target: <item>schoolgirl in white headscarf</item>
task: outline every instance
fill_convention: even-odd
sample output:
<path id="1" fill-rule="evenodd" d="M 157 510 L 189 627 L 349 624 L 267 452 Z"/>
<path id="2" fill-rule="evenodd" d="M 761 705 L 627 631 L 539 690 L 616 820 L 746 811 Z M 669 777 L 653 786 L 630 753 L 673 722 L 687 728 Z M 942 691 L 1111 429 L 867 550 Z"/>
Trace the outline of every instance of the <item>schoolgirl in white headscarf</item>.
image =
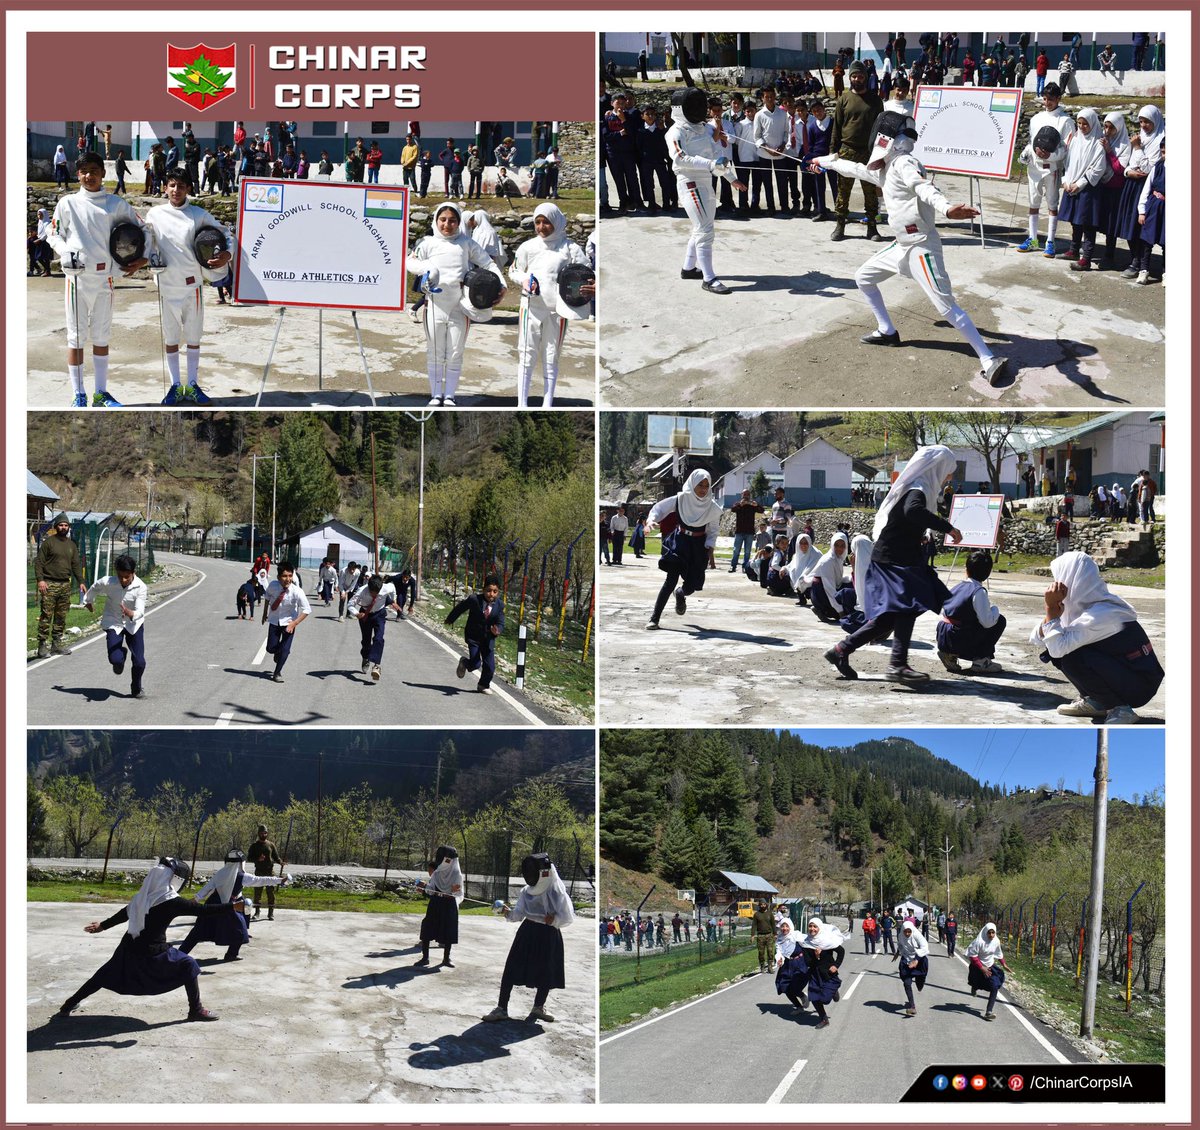
<path id="1" fill-rule="evenodd" d="M 230 961 L 239 960 L 238 954 L 240 947 L 250 941 L 245 912 L 236 910 L 232 904 L 241 897 L 244 888 L 280 887 L 291 881 L 289 876 L 247 875 L 244 869 L 245 854 L 235 848 L 227 854 L 225 864 L 213 874 L 194 896 L 196 902 L 225 906 L 226 914 L 199 919 L 179 947 L 184 953 L 189 953 L 203 940 L 227 947 L 223 960 Z"/>
<path id="2" fill-rule="evenodd" d="M 652 508 L 646 522 L 646 530 L 663 527 L 662 554 L 658 565 L 666 574 L 646 629 L 657 629 L 668 598 L 674 590 L 676 614 L 683 615 L 687 610 L 686 596 L 703 589 L 709 548 L 715 546 L 722 507 L 714 500 L 709 472 L 699 468 L 692 472 L 679 493 L 661 500 Z"/>
<path id="3" fill-rule="evenodd" d="M 839 929 L 814 916 L 808 920 L 806 935 L 800 941 L 809 970 L 808 999 L 812 1003 L 819 1018 L 817 1028 L 828 1028 L 829 1022 L 825 1007 L 830 1002 L 839 1000 L 841 981 L 838 973 L 845 954 L 844 946 L 846 939 Z"/>
<path id="4" fill-rule="evenodd" d="M 913 990 L 914 983 L 918 992 L 923 990 L 928 971 L 929 944 L 915 922 L 903 921 L 898 934 L 898 952 L 893 955 L 893 961 L 899 960 L 898 972 L 905 990 L 907 1001 L 905 1012 L 907 1016 L 914 1016 L 916 1011 Z"/>
<path id="5" fill-rule="evenodd" d="M 522 860 L 522 875 L 526 883 L 513 907 L 502 907 L 507 921 L 521 923 L 503 969 L 498 1006 L 482 1019 L 488 1022 L 508 1021 L 508 1005 L 513 987 L 519 985 L 535 989 L 534 1005 L 527 1019 L 551 1023 L 555 1018 L 546 1011 L 545 1004 L 552 989 L 565 987 L 565 953 L 561 932 L 575 921 L 575 914 L 570 896 L 550 857 L 545 853 L 534 853 Z"/>
<path id="6" fill-rule="evenodd" d="M 534 211 L 535 237 L 517 247 L 509 274 L 513 282 L 522 287 L 518 347 L 518 407 L 527 407 L 532 377 L 540 359 L 544 376 L 543 407 L 552 407 L 558 373 L 562 344 L 569 319 L 586 317 L 586 307 L 572 308 L 559 301 L 559 273 L 568 264 L 589 265 L 582 249 L 566 237 L 567 218 L 555 204 L 542 203 Z M 593 285 L 589 297 L 595 297 Z"/>
<path id="7" fill-rule="evenodd" d="M 497 275 L 503 287 L 504 275 L 484 250 L 462 228 L 462 211 L 457 204 L 446 202 L 435 208 L 430 234 L 419 239 L 406 260 L 406 270 L 418 278 L 418 287 L 427 298 L 422 311 L 427 344 L 427 369 L 431 394 L 430 405 L 455 406 L 455 395 L 461 374 L 466 341 L 471 322 L 462 304 L 464 277 L 474 267 L 486 269 Z"/>
<path id="8" fill-rule="evenodd" d="M 968 948 L 968 983 L 972 989 L 972 997 L 981 989 L 990 993 L 983 1019 L 990 1021 L 994 1020 L 994 1008 L 998 993 L 1004 982 L 1007 968 L 995 923 L 987 922 Z"/>
<path id="9" fill-rule="evenodd" d="M 1165 194 L 1161 185 L 1157 190 L 1152 182 L 1157 178 L 1165 182 L 1165 126 L 1162 113 L 1158 107 L 1147 104 L 1138 111 L 1138 131 L 1132 140 L 1133 152 L 1126 173 L 1127 180 L 1135 181 L 1136 195 L 1128 202 L 1123 195 L 1120 222 L 1120 236 L 1128 241 L 1132 257 L 1129 266 L 1121 277 L 1134 279 L 1141 285 L 1148 284 L 1151 253 L 1156 243 L 1164 246 L 1163 201 L 1153 196 L 1155 191 Z"/>
<path id="10" fill-rule="evenodd" d="M 810 536 L 802 532 L 797 536 L 795 549 L 787 567 L 789 579 L 801 602 L 804 603 L 812 583 L 806 579 L 806 574 L 815 567 L 821 556 L 813 545 Z"/>
<path id="11" fill-rule="evenodd" d="M 830 547 L 803 576 L 803 582 L 810 586 L 810 596 L 814 612 L 825 622 L 836 623 L 845 612 L 839 595 L 845 582 L 845 562 L 849 554 L 849 540 L 847 535 L 840 530 L 833 535 Z"/>
<path id="12" fill-rule="evenodd" d="M 1091 555 L 1071 550 L 1051 561 L 1052 585 L 1044 592 L 1045 618 L 1031 633 L 1030 642 L 1042 652 L 1042 658 L 1063 672 L 1082 696 L 1078 701 L 1058 706 L 1059 714 L 1087 718 L 1104 717 L 1108 724 L 1133 724 L 1139 720 L 1133 709 L 1151 701 L 1165 674 L 1131 604 L 1109 591 Z"/>
<path id="13" fill-rule="evenodd" d="M 497 231 L 491 222 L 489 213 L 481 208 L 466 214 L 466 222 L 472 240 L 478 244 L 498 267 L 503 267 L 508 258 Z"/>
<path id="14" fill-rule="evenodd" d="M 457 851 L 448 844 L 437 847 L 434 862 L 424 886 L 430 900 L 420 930 L 422 957 L 415 963 L 419 966 L 429 965 L 430 942 L 435 942 L 443 948 L 442 967 L 454 968 L 450 958 L 452 946 L 458 942 L 458 910 L 463 898 L 463 878 Z"/>
<path id="15" fill-rule="evenodd" d="M 1059 214 L 1060 220 L 1072 223 L 1072 238 L 1068 256 L 1072 260 L 1071 270 L 1089 271 L 1095 248 L 1096 231 L 1105 227 L 1107 197 L 1101 186 L 1107 180 L 1108 162 L 1100 120 L 1095 110 L 1089 108 L 1079 111 L 1076 120 L 1076 130 L 1067 146 L 1067 157 L 1063 174 L 1063 196 Z"/>
<path id="16" fill-rule="evenodd" d="M 924 537 L 934 531 L 944 533 L 952 544 L 962 539 L 959 531 L 934 511 L 943 484 L 956 468 L 956 456 L 947 446 L 935 445 L 917 449 L 886 495 L 875 518 L 870 565 L 862 571 L 864 624 L 823 655 L 844 678 L 857 679 L 857 673 L 850 665 L 849 656 L 866 644 L 894 637 L 886 679 L 903 683 L 927 683 L 929 675 L 908 667 L 908 652 L 915 621 L 925 611 L 939 611 L 950 594 L 925 557 Z"/>
<path id="17" fill-rule="evenodd" d="M 804 956 L 803 948 L 789 918 L 784 917 L 779 925 L 776 943 L 775 964 L 776 973 L 775 982 L 777 994 L 785 995 L 797 1011 L 802 1011 L 809 1002 L 804 990 L 809 980 L 808 966 Z"/>

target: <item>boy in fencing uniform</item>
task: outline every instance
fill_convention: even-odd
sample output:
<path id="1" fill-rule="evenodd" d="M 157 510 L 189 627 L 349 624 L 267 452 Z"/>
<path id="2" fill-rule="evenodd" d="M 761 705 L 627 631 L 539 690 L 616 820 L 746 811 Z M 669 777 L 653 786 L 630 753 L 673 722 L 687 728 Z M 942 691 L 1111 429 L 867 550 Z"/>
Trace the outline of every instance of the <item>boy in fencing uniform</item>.
<path id="1" fill-rule="evenodd" d="M 672 99 L 673 111 L 676 120 L 667 134 L 668 150 L 677 179 L 679 199 L 693 225 L 680 277 L 686 279 L 702 279 L 702 289 L 717 294 L 732 293 L 715 275 L 712 260 L 716 203 L 712 186 L 711 176 L 723 177 L 739 192 L 746 191 L 746 185 L 737 180 L 733 166 L 714 141 L 711 126 L 707 121 L 708 100 L 703 91 L 692 86 L 675 93 Z"/>
<path id="2" fill-rule="evenodd" d="M 917 134 L 910 118 L 887 110 L 881 115 L 869 162 L 865 165 L 832 156 L 818 157 L 812 163 L 814 170 L 832 169 L 843 176 L 865 180 L 881 187 L 890 224 L 897 234 L 895 240 L 862 265 L 856 274 L 856 284 L 877 318 L 878 329 L 860 339 L 865 345 L 900 346 L 900 336 L 891 320 L 877 284 L 897 274 L 916 281 L 942 317 L 950 321 L 977 354 L 981 365 L 980 375 L 994 385 L 1005 369 L 1005 360 L 995 356 L 985 344 L 969 315 L 955 301 L 944 262 L 941 243 L 935 223 L 935 211 L 951 219 L 969 219 L 979 212 L 965 204 L 951 204 L 926 177 L 925 169 L 911 153 Z"/>
<path id="3" fill-rule="evenodd" d="M 95 378 L 94 407 L 119 407 L 120 403 L 107 392 L 107 383 L 113 296 L 111 238 L 114 227 L 124 222 L 142 228 L 141 220 L 127 200 L 107 192 L 103 187 L 104 163 L 96 153 L 85 153 L 76 164 L 80 190 L 58 200 L 46 239 L 59 257 L 66 280 L 65 295 L 68 369 L 73 391 L 73 407 L 88 407 L 82 374 L 84 341 L 90 330 Z M 131 275 L 138 267 L 132 263 L 121 268 L 125 275 Z"/>
<path id="4" fill-rule="evenodd" d="M 232 233 L 201 207 L 187 203 L 188 193 L 194 190 L 190 172 L 177 166 L 166 173 L 166 202 L 151 209 L 144 222 L 152 238 L 151 255 L 157 255 L 161 268 L 152 263 L 159 290 L 163 343 L 172 386 L 161 403 L 170 406 L 186 403 L 202 406 L 212 402 L 198 384 L 200 345 L 204 320 L 203 297 L 204 270 L 223 276 L 231 259 Z M 187 382 L 181 382 L 179 350 L 182 337 L 187 343 Z M 214 235 L 197 240 L 204 229 L 211 229 Z M 198 247 L 203 255 L 212 255 L 202 262 L 197 256 Z"/>
<path id="5" fill-rule="evenodd" d="M 1066 152 L 1065 147 L 1075 130 L 1074 118 L 1059 106 L 1061 91 L 1056 83 L 1048 83 L 1042 93 L 1044 108 L 1031 118 L 1029 130 L 1030 142 L 1018 158 L 1026 166 L 1029 185 L 1029 237 L 1016 248 L 1020 252 L 1027 253 L 1042 249 L 1038 239 L 1038 217 L 1044 197 L 1049 215 L 1047 239 L 1043 254 L 1052 260 L 1056 254 L 1055 240 L 1058 221 L 1058 209 Z M 1056 131 L 1058 138 L 1051 137 L 1047 129 Z"/>

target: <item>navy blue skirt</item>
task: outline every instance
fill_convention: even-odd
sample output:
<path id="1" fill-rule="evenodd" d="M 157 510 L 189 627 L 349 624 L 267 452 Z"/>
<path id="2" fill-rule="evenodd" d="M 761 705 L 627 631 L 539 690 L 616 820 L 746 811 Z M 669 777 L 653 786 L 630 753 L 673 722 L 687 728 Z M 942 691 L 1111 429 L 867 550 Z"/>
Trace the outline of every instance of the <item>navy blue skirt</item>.
<path id="1" fill-rule="evenodd" d="M 196 943 L 205 941 L 227 947 L 245 944 L 250 940 L 245 916 L 230 905 L 225 908 L 225 913 L 210 915 L 198 918 L 186 940 Z"/>
<path id="2" fill-rule="evenodd" d="M 458 944 L 458 906 L 455 899 L 440 895 L 432 895 L 420 929 L 420 939 L 422 943 L 434 942 L 443 947 Z"/>
<path id="3" fill-rule="evenodd" d="M 924 956 L 918 958 L 916 968 L 909 968 L 908 961 L 902 955 L 899 959 L 899 976 L 903 981 L 914 980 L 919 991 L 923 989 L 928 973 L 928 958 Z"/>
<path id="4" fill-rule="evenodd" d="M 836 623 L 852 613 L 855 607 L 855 589 L 851 583 L 843 583 L 838 590 L 836 596 L 836 604 L 831 604 L 822 581 L 816 578 L 813 582 L 809 591 L 809 596 L 814 613 L 824 622 Z"/>
<path id="5" fill-rule="evenodd" d="M 505 963 L 503 979 L 517 985 L 538 989 L 565 988 L 565 952 L 560 930 L 551 925 L 526 919 L 519 928 Z"/>
<path id="6" fill-rule="evenodd" d="M 808 966 L 802 954 L 798 952 L 785 959 L 776 973 L 775 982 L 777 994 L 785 995 L 789 992 L 798 994 L 803 991 L 809 983 L 810 977 Z"/>
<path id="7" fill-rule="evenodd" d="M 1064 192 L 1061 196 L 1058 215 L 1059 220 L 1068 222 L 1077 227 L 1089 227 L 1104 231 L 1108 209 L 1108 196 L 1112 195 L 1108 190 L 1091 185 L 1081 188 L 1074 196 Z"/>
<path id="8" fill-rule="evenodd" d="M 1140 227 L 1141 239 L 1149 246 L 1159 245 L 1165 249 L 1165 201 L 1158 201 L 1152 194 L 1147 201 L 1144 225 Z"/>
<path id="9" fill-rule="evenodd" d="M 968 960 L 968 983 L 971 988 L 991 992 L 993 988 L 999 990 L 1003 985 L 1005 978 L 1005 971 L 997 964 L 993 965 L 990 976 L 983 973 L 973 961 Z"/>
<path id="10" fill-rule="evenodd" d="M 662 539 L 662 554 L 659 560 L 659 568 L 665 571 L 678 570 L 684 586 L 691 591 L 703 590 L 708 557 L 704 538 L 691 535 L 678 526 Z"/>
<path id="11" fill-rule="evenodd" d="M 865 581 L 864 612 L 869 620 L 875 620 L 886 612 L 917 615 L 927 611 L 938 612 L 951 594 L 930 565 L 901 566 L 871 561 Z"/>
<path id="12" fill-rule="evenodd" d="M 840 977 L 836 974 L 825 972 L 818 966 L 814 967 L 810 975 L 807 993 L 810 1001 L 814 1003 L 827 1004 L 831 1002 L 835 994 L 839 992 L 842 984 Z"/>
<path id="13" fill-rule="evenodd" d="M 96 976 L 102 987 L 121 995 L 159 995 L 184 987 L 188 981 L 200 976 L 200 969 L 195 960 L 175 947 L 168 947 L 157 953 L 147 953 L 126 933 L 111 957 L 97 972 Z"/>
<path id="14" fill-rule="evenodd" d="M 1140 227 L 1137 222 L 1138 210 L 1138 203 L 1145 179 L 1127 179 L 1124 182 L 1116 207 L 1114 215 L 1109 226 L 1116 236 L 1128 242 L 1141 237 Z"/>

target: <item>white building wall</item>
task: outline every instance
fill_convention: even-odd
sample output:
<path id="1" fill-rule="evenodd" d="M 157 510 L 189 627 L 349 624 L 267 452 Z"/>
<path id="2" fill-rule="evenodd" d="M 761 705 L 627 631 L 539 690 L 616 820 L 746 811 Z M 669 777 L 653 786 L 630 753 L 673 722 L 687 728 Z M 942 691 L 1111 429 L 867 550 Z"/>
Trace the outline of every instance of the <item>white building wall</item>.
<path id="1" fill-rule="evenodd" d="M 852 482 L 853 460 L 848 454 L 841 452 L 823 440 L 815 440 L 787 458 L 783 466 L 785 487 L 789 489 L 808 489 L 811 485 L 811 473 L 813 469 L 825 470 L 826 490 L 850 490 Z"/>

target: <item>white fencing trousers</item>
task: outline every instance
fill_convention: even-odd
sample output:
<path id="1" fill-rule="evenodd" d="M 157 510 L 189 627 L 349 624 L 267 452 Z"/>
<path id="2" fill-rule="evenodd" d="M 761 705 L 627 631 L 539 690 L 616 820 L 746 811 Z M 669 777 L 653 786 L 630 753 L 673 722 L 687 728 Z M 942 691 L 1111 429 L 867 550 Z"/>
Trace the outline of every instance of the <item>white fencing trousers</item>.
<path id="1" fill-rule="evenodd" d="M 451 307 L 441 307 L 429 296 L 423 308 L 423 321 L 427 344 L 427 368 L 431 397 L 453 396 L 454 390 L 449 387 L 451 372 L 456 389 L 461 370 L 470 321 L 457 302 Z"/>
<path id="2" fill-rule="evenodd" d="M 518 407 L 527 407 L 530 388 L 534 371 L 540 358 L 543 364 L 544 380 L 543 407 L 550 407 L 553 403 L 562 345 L 568 322 L 543 302 L 533 308 L 527 298 L 522 298 L 518 339 Z"/>
<path id="3" fill-rule="evenodd" d="M 862 265 L 855 274 L 856 284 L 876 315 L 880 333 L 895 333 L 878 288 L 879 283 L 897 274 L 915 281 L 922 289 L 939 314 L 951 322 L 967 341 L 982 361 L 990 361 L 993 355 L 981 338 L 970 316 L 955 302 L 940 246 L 921 244 L 903 246 L 894 241 Z"/>
<path id="4" fill-rule="evenodd" d="M 198 347 L 203 332 L 204 312 L 202 291 L 201 287 L 177 288 L 165 287 L 161 292 L 163 344 L 169 346 L 178 346 L 181 342 Z"/>
<path id="5" fill-rule="evenodd" d="M 1027 166 L 1028 186 L 1031 211 L 1040 210 L 1044 199 L 1050 213 L 1057 213 L 1060 197 L 1062 176 L 1060 170 L 1042 168 L 1040 162 L 1034 161 Z"/>
<path id="6" fill-rule="evenodd" d="M 711 186 L 711 176 L 706 175 L 702 178 L 677 177 L 679 199 L 692 224 L 692 229 L 685 256 L 684 269 L 691 270 L 696 269 L 698 258 L 704 258 L 706 270 L 705 279 L 710 282 L 714 276 L 711 270 L 711 248 L 714 242 L 715 226 L 715 195 Z"/>
<path id="7" fill-rule="evenodd" d="M 85 273 L 75 277 L 67 277 L 65 289 L 65 310 L 67 341 L 68 349 L 81 348 L 90 335 L 93 346 L 108 346 L 111 328 L 113 301 L 113 286 L 111 277 L 107 275 L 91 276 Z"/>

